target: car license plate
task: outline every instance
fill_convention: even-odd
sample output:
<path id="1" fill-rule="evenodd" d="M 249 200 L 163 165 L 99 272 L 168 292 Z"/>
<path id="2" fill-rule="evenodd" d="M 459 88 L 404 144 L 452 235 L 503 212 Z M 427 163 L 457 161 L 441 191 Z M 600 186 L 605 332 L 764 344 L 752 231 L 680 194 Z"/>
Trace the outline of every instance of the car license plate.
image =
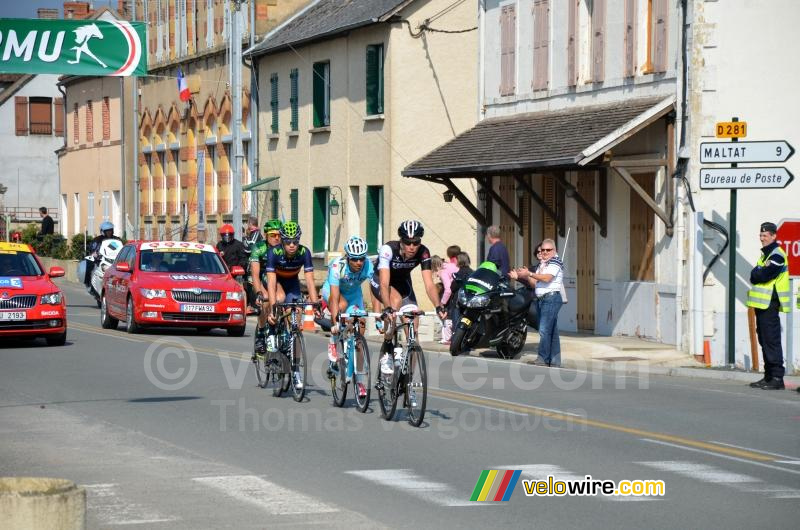
<path id="1" fill-rule="evenodd" d="M 208 305 L 186 304 L 181 304 L 181 312 L 213 313 L 215 309 L 214 305 Z"/>
<path id="2" fill-rule="evenodd" d="M 472 324 L 471 320 L 465 317 L 462 317 L 461 320 L 461 322 L 468 326 Z"/>
<path id="3" fill-rule="evenodd" d="M 0 312 L 0 321 L 19 321 L 26 320 L 26 312 Z"/>

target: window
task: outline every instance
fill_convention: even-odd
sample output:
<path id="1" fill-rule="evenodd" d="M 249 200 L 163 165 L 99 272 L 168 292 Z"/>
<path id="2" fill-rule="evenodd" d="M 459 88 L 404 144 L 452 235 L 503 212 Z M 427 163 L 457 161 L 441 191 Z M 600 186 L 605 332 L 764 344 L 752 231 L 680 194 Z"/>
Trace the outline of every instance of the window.
<path id="1" fill-rule="evenodd" d="M 644 201 L 635 191 L 631 190 L 630 195 L 630 281 L 654 281 L 654 214 Z M 647 174 L 633 175 L 635 180 L 651 198 L 655 198 L 655 176 L 652 172 Z"/>
<path id="2" fill-rule="evenodd" d="M 60 207 L 60 212 L 61 220 L 59 224 L 62 235 L 67 236 L 68 234 L 68 209 L 67 194 L 61 194 Z"/>
<path id="3" fill-rule="evenodd" d="M 152 154 L 148 152 L 145 156 L 145 162 L 147 166 L 148 170 L 148 176 L 147 181 L 148 189 L 148 193 L 147 214 L 152 216 L 153 212 L 153 207 L 154 193 L 153 184 L 154 180 L 152 158 Z"/>
<path id="4" fill-rule="evenodd" d="M 637 29 L 636 18 L 636 0 L 625 0 L 624 11 L 624 77 L 631 77 L 635 75 L 636 71 L 636 33 Z"/>
<path id="5" fill-rule="evenodd" d="M 290 196 L 291 220 L 297 222 L 298 220 L 298 196 L 299 192 L 298 189 L 292 189 L 290 192 Z"/>
<path id="6" fill-rule="evenodd" d="M 85 118 L 86 126 L 86 143 L 93 143 L 93 115 L 92 102 L 87 100 L 86 107 L 86 114 Z"/>
<path id="7" fill-rule="evenodd" d="M 377 254 L 379 247 L 383 241 L 383 221 L 384 217 L 383 206 L 383 186 L 367 186 L 366 221 L 366 239 L 370 253 Z"/>
<path id="8" fill-rule="evenodd" d="M 577 56 L 579 45 L 577 36 L 578 28 L 578 4 L 579 0 L 568 0 L 568 30 L 567 53 L 567 86 L 574 87 L 577 83 L 578 73 Z"/>
<path id="9" fill-rule="evenodd" d="M 316 128 L 330 126 L 330 62 L 320 62 L 313 65 L 313 127 Z"/>
<path id="10" fill-rule="evenodd" d="M 270 190 L 270 202 L 271 214 L 270 219 L 277 219 L 279 216 L 279 190 Z"/>
<path id="11" fill-rule="evenodd" d="M 329 192 L 329 188 L 314 188 L 313 218 L 313 252 L 325 252 L 328 248 L 328 243 L 329 217 L 328 212 Z"/>
<path id="12" fill-rule="evenodd" d="M 290 100 L 291 112 L 290 127 L 292 131 L 298 131 L 298 102 L 298 69 L 292 69 L 290 73 Z"/>
<path id="13" fill-rule="evenodd" d="M 73 226 L 75 234 L 82 233 L 80 225 L 81 221 L 80 198 L 80 193 L 74 193 L 73 198 L 74 226 Z"/>
<path id="14" fill-rule="evenodd" d="M 501 50 L 500 73 L 500 84 L 499 91 L 501 96 L 513 95 L 515 91 L 515 58 L 516 36 L 516 14 L 514 5 L 506 5 L 501 8 L 500 23 L 500 46 Z"/>
<path id="15" fill-rule="evenodd" d="M 271 130 L 272 134 L 277 134 L 279 130 L 278 109 L 278 73 L 272 73 L 270 79 L 271 90 L 270 93 L 271 121 Z"/>
<path id="16" fill-rule="evenodd" d="M 542 90 L 547 89 L 549 80 L 549 50 L 550 28 L 550 4 L 549 0 L 534 0 L 533 17 L 533 90 Z"/>
<path id="17" fill-rule="evenodd" d="M 214 27 L 212 26 L 212 22 L 214 19 L 213 0 L 206 0 L 206 15 L 205 19 L 206 37 L 206 47 L 211 48 L 214 43 Z"/>
<path id="18" fill-rule="evenodd" d="M 78 103 L 75 103 L 73 113 L 73 143 L 78 145 L 79 141 L 79 116 Z"/>
<path id="19" fill-rule="evenodd" d="M 382 114 L 384 111 L 384 67 L 383 44 L 367 46 L 366 53 L 366 115 L 372 115 Z"/>
<path id="20" fill-rule="evenodd" d="M 94 203 L 94 193 L 90 191 L 87 195 L 87 229 L 90 235 L 93 235 L 95 232 L 95 226 Z"/>
<path id="21" fill-rule="evenodd" d="M 667 0 L 647 0 L 647 17 L 646 21 L 647 27 L 647 41 L 646 58 L 644 66 L 644 73 L 663 72 L 667 71 L 667 56 L 668 36 L 667 32 L 669 4 Z"/>
<path id="22" fill-rule="evenodd" d="M 110 122 L 110 104 L 109 97 L 105 96 L 107 97 L 103 97 L 102 112 L 102 128 L 103 140 L 106 141 L 110 140 L 111 133 Z"/>
<path id="23" fill-rule="evenodd" d="M 160 200 L 161 204 L 159 213 L 164 216 L 167 212 L 167 174 L 166 155 L 166 151 L 158 151 L 158 157 L 161 175 L 160 177 L 161 189 Z"/>
<path id="24" fill-rule="evenodd" d="M 217 151 L 215 145 L 207 145 L 207 149 L 206 164 L 209 165 L 211 180 L 210 185 L 211 187 L 211 191 L 209 199 L 211 206 L 209 209 L 209 213 L 217 213 L 218 205 L 217 203 L 218 199 L 218 176 L 216 171 L 217 163 Z"/>
<path id="25" fill-rule="evenodd" d="M 52 135 L 52 102 L 51 98 L 45 97 L 30 97 L 29 102 L 30 130 L 30 135 Z"/>
<path id="26" fill-rule="evenodd" d="M 109 192 L 105 191 L 102 194 L 102 207 L 103 211 L 102 216 L 103 221 L 110 221 L 110 196 Z"/>
<path id="27" fill-rule="evenodd" d="M 604 56 L 605 40 L 606 0 L 593 0 L 591 4 L 591 50 L 592 56 L 591 73 L 592 81 L 596 83 L 604 81 Z"/>
<path id="28" fill-rule="evenodd" d="M 180 215 L 181 193 L 182 188 L 181 183 L 181 178 L 179 170 L 179 149 L 172 149 L 171 151 L 175 174 L 174 195 L 174 200 L 173 215 Z"/>

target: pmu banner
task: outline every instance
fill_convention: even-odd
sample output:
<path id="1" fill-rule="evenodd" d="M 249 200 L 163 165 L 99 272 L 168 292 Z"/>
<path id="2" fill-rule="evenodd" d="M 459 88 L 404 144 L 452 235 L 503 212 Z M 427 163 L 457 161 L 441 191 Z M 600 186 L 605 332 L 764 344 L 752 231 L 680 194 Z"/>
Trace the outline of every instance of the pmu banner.
<path id="1" fill-rule="evenodd" d="M 118 76 L 145 75 L 147 70 L 146 25 L 142 22 L 129 22 L 122 20 L 53 20 L 31 19 L 0 19 L 0 72 L 11 73 L 83 75 L 88 76 Z"/>

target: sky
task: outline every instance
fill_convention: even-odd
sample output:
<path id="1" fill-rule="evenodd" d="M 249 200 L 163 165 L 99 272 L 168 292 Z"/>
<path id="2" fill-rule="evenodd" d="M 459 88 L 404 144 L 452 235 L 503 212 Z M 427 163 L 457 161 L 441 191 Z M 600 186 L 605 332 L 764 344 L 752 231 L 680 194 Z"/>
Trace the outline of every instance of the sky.
<path id="1" fill-rule="evenodd" d="M 0 18 L 36 18 L 37 14 L 37 9 L 41 7 L 54 8 L 59 8 L 59 18 L 63 17 L 63 6 L 64 0 L 26 0 L 22 1 L 16 0 L 0 0 Z M 95 9 L 108 6 L 115 10 L 117 4 L 117 0 L 95 0 L 91 2 Z"/>

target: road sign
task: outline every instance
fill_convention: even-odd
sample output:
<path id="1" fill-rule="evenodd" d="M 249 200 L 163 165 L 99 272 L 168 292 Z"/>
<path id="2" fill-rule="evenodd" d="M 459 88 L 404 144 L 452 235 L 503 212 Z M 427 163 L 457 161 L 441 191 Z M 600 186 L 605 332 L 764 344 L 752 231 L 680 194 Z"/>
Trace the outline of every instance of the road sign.
<path id="1" fill-rule="evenodd" d="M 730 122 L 718 122 L 716 125 L 716 138 L 741 138 L 746 137 L 747 122 L 735 121 Z"/>
<path id="2" fill-rule="evenodd" d="M 793 179 L 793 175 L 784 167 L 740 167 L 738 168 L 701 168 L 700 173 L 700 189 L 754 189 L 785 188 Z"/>
<path id="3" fill-rule="evenodd" d="M 787 253 L 789 262 L 789 274 L 793 277 L 800 277 L 800 219 L 784 219 L 778 224 L 777 237 L 777 241 Z"/>
<path id="4" fill-rule="evenodd" d="M 718 142 L 703 142 L 700 146 L 700 162 L 705 163 L 765 163 L 784 162 L 790 158 L 795 152 L 792 146 L 784 140 L 777 141 Z"/>

